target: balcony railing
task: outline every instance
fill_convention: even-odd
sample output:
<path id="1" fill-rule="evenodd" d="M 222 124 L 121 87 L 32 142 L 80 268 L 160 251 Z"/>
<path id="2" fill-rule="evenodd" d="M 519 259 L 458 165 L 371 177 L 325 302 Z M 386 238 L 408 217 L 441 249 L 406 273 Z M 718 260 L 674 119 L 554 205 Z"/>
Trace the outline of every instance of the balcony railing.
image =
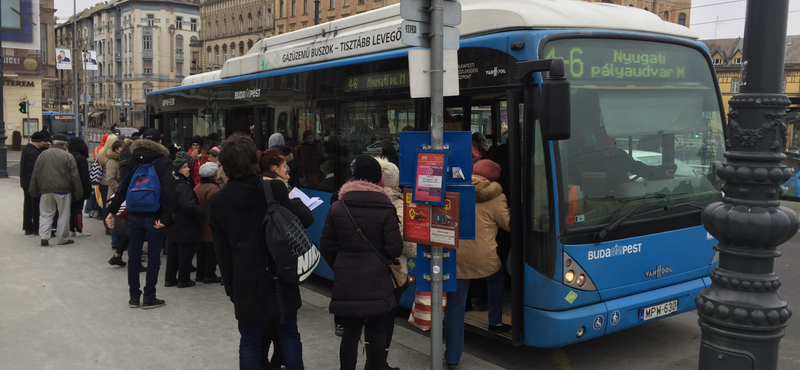
<path id="1" fill-rule="evenodd" d="M 142 59 L 146 59 L 151 60 L 153 59 L 153 51 L 151 50 L 143 50 L 142 53 Z"/>
<path id="2" fill-rule="evenodd" d="M 116 53 L 115 56 L 115 61 L 117 62 L 121 62 L 122 58 L 121 53 Z"/>

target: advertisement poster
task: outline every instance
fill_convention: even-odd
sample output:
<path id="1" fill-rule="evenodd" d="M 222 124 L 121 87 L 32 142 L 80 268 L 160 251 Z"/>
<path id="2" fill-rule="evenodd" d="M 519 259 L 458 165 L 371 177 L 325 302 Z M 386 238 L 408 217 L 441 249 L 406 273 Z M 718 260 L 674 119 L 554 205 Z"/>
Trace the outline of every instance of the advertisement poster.
<path id="1" fill-rule="evenodd" d="M 443 203 L 444 182 L 445 170 L 445 154 L 442 152 L 417 152 L 417 161 L 415 174 L 414 193 L 413 197 L 415 202 L 423 202 L 440 205 Z"/>
<path id="2" fill-rule="evenodd" d="M 40 7 L 39 0 L 2 0 L 0 3 L 0 20 L 2 36 L 2 47 L 32 50 L 40 51 L 40 25 L 38 24 L 40 20 Z"/>
<path id="3" fill-rule="evenodd" d="M 59 48 L 55 48 L 56 58 L 56 63 L 57 69 L 62 70 L 72 70 L 71 50 L 67 49 Z"/>
<path id="4" fill-rule="evenodd" d="M 82 50 L 82 56 L 83 68 L 87 70 L 98 70 L 98 64 L 96 58 L 96 51 L 92 50 Z"/>
<path id="5" fill-rule="evenodd" d="M 424 204 L 413 203 L 411 190 L 407 188 L 404 192 L 404 206 L 403 235 L 405 241 L 448 248 L 458 248 L 459 194 L 447 192 L 443 206 L 435 206 Z"/>

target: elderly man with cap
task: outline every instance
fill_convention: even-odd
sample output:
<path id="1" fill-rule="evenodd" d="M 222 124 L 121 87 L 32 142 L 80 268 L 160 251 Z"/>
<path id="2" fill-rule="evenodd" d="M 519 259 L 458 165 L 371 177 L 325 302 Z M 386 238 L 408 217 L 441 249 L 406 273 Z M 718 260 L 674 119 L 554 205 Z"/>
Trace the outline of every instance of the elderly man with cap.
<path id="1" fill-rule="evenodd" d="M 203 138 L 197 134 L 196 136 L 192 137 L 191 146 L 187 152 L 192 158 L 193 162 L 189 164 L 190 168 L 190 177 L 196 185 L 198 183 L 200 178 L 199 171 L 200 166 L 204 164 L 209 161 L 208 155 L 202 146 L 203 144 Z"/>
<path id="2" fill-rule="evenodd" d="M 22 150 L 20 164 L 20 184 L 24 193 L 23 224 L 23 229 L 26 235 L 38 234 L 39 230 L 39 198 L 30 194 L 29 191 L 31 179 L 35 163 L 41 152 L 47 148 L 47 135 L 41 132 L 36 132 L 31 135 L 31 142 Z"/>
<path id="3" fill-rule="evenodd" d="M 29 190 L 30 196 L 40 196 L 40 206 L 39 233 L 42 246 L 48 246 L 51 233 L 51 228 L 56 212 L 58 212 L 57 233 L 59 245 L 70 244 L 74 242 L 68 239 L 71 199 L 83 199 L 83 189 L 76 162 L 73 156 L 67 152 L 68 138 L 62 134 L 56 134 L 53 138 L 51 149 L 41 153 L 37 159 L 31 176 Z"/>
<path id="4" fill-rule="evenodd" d="M 155 206 L 156 210 L 152 212 L 140 211 L 133 211 L 128 204 L 128 220 L 127 231 L 129 238 L 128 252 L 130 261 L 140 261 L 143 244 L 147 240 L 148 248 L 148 260 L 142 308 L 147 309 L 162 307 L 166 302 L 156 298 L 156 288 L 161 261 L 160 254 L 164 242 L 163 227 L 171 224 L 175 208 L 175 181 L 172 175 L 172 161 L 168 158 L 169 152 L 161 143 L 161 134 L 157 129 L 147 128 L 138 140 L 131 145 L 132 156 L 128 164 L 129 172 L 135 172 L 138 166 L 152 164 L 159 183 L 152 186 L 160 186 L 160 195 Z M 128 278 L 130 298 L 128 307 L 135 308 L 139 307 L 142 293 L 140 289 L 139 274 L 140 265 L 136 263 L 128 263 Z M 128 188 L 136 179 L 129 181 L 123 180 L 116 194 L 109 202 L 109 215 L 106 219 L 107 225 L 112 228 L 114 223 L 113 215 L 117 213 L 122 203 L 127 197 Z"/>

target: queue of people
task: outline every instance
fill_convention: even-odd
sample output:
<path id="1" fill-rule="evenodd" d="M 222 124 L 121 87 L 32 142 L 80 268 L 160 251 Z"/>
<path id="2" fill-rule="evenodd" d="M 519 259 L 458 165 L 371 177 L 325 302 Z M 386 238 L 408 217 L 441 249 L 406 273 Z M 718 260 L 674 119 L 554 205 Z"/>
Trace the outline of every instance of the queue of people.
<path id="1" fill-rule="evenodd" d="M 221 144 L 207 142 L 200 136 L 192 138 L 192 146 L 184 153 L 178 146 L 164 147 L 159 130 L 143 127 L 130 139 L 108 134 L 94 153 L 103 181 L 90 180 L 89 149 L 83 139 L 34 133 L 22 154 L 20 183 L 25 191 L 23 228 L 27 236 L 38 232 L 43 247 L 56 235 L 59 245 L 74 243 L 68 236 L 88 236 L 83 227 L 82 213 L 84 200 L 94 199 L 104 216 L 114 254 L 108 264 L 128 268 L 129 307 L 151 309 L 167 304 L 156 296 L 162 249 L 167 248 L 165 287 L 190 288 L 198 282 L 223 285 L 238 322 L 240 369 L 303 369 L 303 349 L 296 316 L 302 304 L 298 284 L 275 280 L 263 232 L 265 216 L 271 203 L 288 209 L 306 229 L 315 221 L 310 210 L 298 199 L 290 199 L 293 150 L 285 146 L 282 135 L 270 137 L 270 148 L 259 152 L 250 136 L 234 135 Z M 341 369 L 355 370 L 359 343 L 363 333 L 367 362 L 365 370 L 394 369 L 387 360 L 394 329 L 394 318 L 403 292 L 408 289 L 407 266 L 409 257 L 416 257 L 416 245 L 402 238 L 403 203 L 398 166 L 391 160 L 357 154 L 350 164 L 351 176 L 334 195 L 323 227 L 319 250 L 335 274 L 329 311 L 335 316 L 341 340 L 338 359 Z M 490 159 L 475 159 L 472 182 L 476 190 L 476 241 L 461 241 L 457 263 L 457 291 L 449 294 L 444 326 L 446 346 L 445 359 L 448 369 L 457 369 L 463 350 L 464 326 L 471 280 L 486 279 L 488 295 L 490 331 L 510 330 L 502 321 L 504 274 L 496 240 L 499 230 L 510 231 L 510 211 L 500 181 L 502 167 Z M 322 163 L 323 183 L 333 179 L 334 166 Z M 481 140 L 476 140 L 477 158 L 488 157 Z M 140 284 L 140 272 L 146 272 L 144 288 Z M 56 233 L 50 230 L 57 214 Z M 145 252 L 147 265 L 141 264 Z M 122 260 L 127 250 L 128 262 Z"/>

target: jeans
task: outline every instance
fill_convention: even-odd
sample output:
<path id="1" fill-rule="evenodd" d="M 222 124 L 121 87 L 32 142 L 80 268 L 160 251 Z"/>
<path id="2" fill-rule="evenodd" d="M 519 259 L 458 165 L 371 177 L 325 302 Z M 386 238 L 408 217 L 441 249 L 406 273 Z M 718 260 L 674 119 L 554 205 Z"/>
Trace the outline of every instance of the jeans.
<path id="1" fill-rule="evenodd" d="M 502 268 L 494 274 L 486 278 L 486 282 L 488 291 L 488 296 L 489 306 L 488 317 L 490 326 L 498 326 L 502 325 L 503 300 L 504 296 L 504 282 L 505 276 L 504 271 Z"/>
<path id="2" fill-rule="evenodd" d="M 361 337 L 362 327 L 364 327 L 364 332 L 365 344 L 367 355 L 368 370 L 381 370 L 386 361 L 386 343 L 385 332 L 387 319 L 387 314 L 365 318 L 342 317 L 342 321 L 344 328 L 344 333 L 341 340 L 340 349 L 340 370 L 356 370 L 358 351 L 358 343 Z"/>
<path id="3" fill-rule="evenodd" d="M 186 283 L 192 280 L 190 276 L 192 263 L 197 243 L 178 243 L 170 242 L 168 247 L 167 264 L 165 274 L 165 281 L 170 282 L 179 282 Z M 198 270 L 200 267 L 198 264 Z"/>
<path id="4" fill-rule="evenodd" d="M 255 321 L 238 321 L 238 328 L 241 336 L 239 348 L 240 362 L 240 370 L 257 370 L 261 369 L 260 365 L 262 346 L 262 339 L 265 323 L 262 319 Z M 280 323 L 278 318 L 268 320 L 275 321 L 280 339 L 283 344 L 283 349 L 286 370 L 303 370 L 304 368 L 302 357 L 302 344 L 300 340 L 300 335 L 297 329 L 297 312 L 295 311 L 284 315 L 284 323 Z M 266 323 L 267 327 L 271 323 Z"/>
<path id="5" fill-rule="evenodd" d="M 23 231 L 34 233 L 39 233 L 39 208 L 40 198 L 31 196 L 27 189 L 23 189 L 24 193 L 23 216 Z"/>
<path id="6" fill-rule="evenodd" d="M 470 280 L 457 279 L 457 291 L 453 292 L 447 293 L 447 304 L 446 313 L 444 316 L 444 328 L 443 332 L 445 339 L 446 350 L 444 356 L 447 364 L 458 364 L 463 353 L 465 322 L 465 310 L 467 294 L 469 289 Z"/>
<path id="7" fill-rule="evenodd" d="M 120 243 L 120 241 L 121 235 L 113 229 L 110 230 L 111 236 L 111 245 L 112 249 L 117 249 Z"/>
<path id="8" fill-rule="evenodd" d="M 141 261 L 142 248 L 145 241 L 147 241 L 148 247 L 148 261 L 146 275 L 146 284 L 144 288 L 144 297 L 155 297 L 156 293 L 156 286 L 161 263 L 160 252 L 162 248 L 164 239 L 162 229 L 155 229 L 155 224 L 156 218 L 129 215 L 127 229 L 129 240 L 128 250 L 129 254 L 129 262 Z M 139 277 L 140 263 L 128 263 L 128 280 L 131 297 L 137 297 L 141 295 Z"/>
<path id="9" fill-rule="evenodd" d="M 212 279 L 216 277 L 216 269 L 217 263 L 213 242 L 204 242 L 200 241 L 197 250 L 197 265 L 196 280 L 200 282 L 204 279 Z"/>

